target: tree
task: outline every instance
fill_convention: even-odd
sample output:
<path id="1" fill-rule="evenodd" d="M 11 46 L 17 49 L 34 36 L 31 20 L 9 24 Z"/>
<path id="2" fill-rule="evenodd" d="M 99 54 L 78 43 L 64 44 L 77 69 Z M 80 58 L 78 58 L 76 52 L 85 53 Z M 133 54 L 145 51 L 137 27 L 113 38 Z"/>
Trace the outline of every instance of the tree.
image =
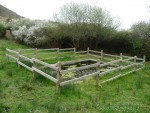
<path id="1" fill-rule="evenodd" d="M 140 52 L 139 54 L 141 54 L 146 55 L 148 60 L 150 60 L 150 22 L 143 22 L 145 21 L 134 24 L 131 28 L 131 30 L 134 40 L 133 42 L 134 48 L 139 48 Z"/>
<path id="2" fill-rule="evenodd" d="M 114 30 L 116 26 L 115 26 L 112 18 L 108 13 L 108 12 L 99 7 L 91 7 L 90 5 L 84 4 L 71 3 L 64 5 L 61 9 L 59 13 L 54 16 L 56 21 L 60 23 L 66 24 L 65 27 L 65 31 L 66 31 L 68 35 L 71 39 L 74 47 L 79 48 L 79 43 L 80 39 L 85 39 L 89 37 L 91 38 L 94 37 L 95 43 L 95 49 L 97 49 L 99 42 L 101 38 L 109 37 L 108 34 L 110 34 L 110 31 Z"/>

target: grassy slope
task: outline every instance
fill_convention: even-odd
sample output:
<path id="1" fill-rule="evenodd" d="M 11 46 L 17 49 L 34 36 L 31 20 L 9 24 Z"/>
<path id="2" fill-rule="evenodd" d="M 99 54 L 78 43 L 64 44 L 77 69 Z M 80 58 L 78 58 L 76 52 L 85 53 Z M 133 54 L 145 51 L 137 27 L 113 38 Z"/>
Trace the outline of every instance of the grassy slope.
<path id="1" fill-rule="evenodd" d="M 23 68 L 18 68 L 15 63 L 11 63 L 7 64 L 5 56 L 5 47 L 13 49 L 22 48 L 26 48 L 25 46 L 19 45 L 10 41 L 4 40 L 0 40 L 0 63 L 1 67 L 0 68 L 0 112 L 20 113 L 33 112 L 43 112 L 56 113 L 54 112 L 66 113 L 70 112 L 71 113 L 100 113 L 98 112 L 107 113 L 113 113 L 111 112 L 118 113 L 134 112 L 141 113 L 148 113 L 150 109 L 150 63 L 146 63 L 146 68 L 143 70 L 137 72 L 118 79 L 112 82 L 105 84 L 100 87 L 96 87 L 94 78 L 86 80 L 82 83 L 78 84 L 70 85 L 63 87 L 60 95 L 55 95 L 55 86 L 52 82 L 47 79 L 43 77 L 38 76 L 37 78 L 33 78 L 32 73 L 27 70 Z"/>
<path id="2" fill-rule="evenodd" d="M 6 18 L 7 20 L 8 16 L 10 18 L 20 18 L 21 16 L 7 8 L 1 5 L 0 6 L 0 17 L 4 19 Z"/>

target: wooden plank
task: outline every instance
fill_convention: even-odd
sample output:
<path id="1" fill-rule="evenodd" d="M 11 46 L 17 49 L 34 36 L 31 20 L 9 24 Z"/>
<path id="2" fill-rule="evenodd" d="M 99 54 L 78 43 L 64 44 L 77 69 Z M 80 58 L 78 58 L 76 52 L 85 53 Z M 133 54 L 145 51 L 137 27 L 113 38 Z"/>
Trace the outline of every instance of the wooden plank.
<path id="1" fill-rule="evenodd" d="M 138 62 L 140 63 L 136 63 L 136 65 L 143 65 L 143 62 Z"/>
<path id="2" fill-rule="evenodd" d="M 90 53 L 89 55 L 96 57 L 100 57 L 100 58 L 102 57 L 98 55 L 94 55 Z"/>
<path id="3" fill-rule="evenodd" d="M 125 66 L 122 66 L 122 68 L 123 70 L 131 67 L 137 65 L 135 66 L 139 65 L 143 65 L 143 62 L 139 62 L 141 63 L 133 63 L 129 65 Z"/>
<path id="4" fill-rule="evenodd" d="M 136 63 L 132 63 L 132 64 L 126 66 L 122 66 L 122 70 L 123 70 L 136 65 Z"/>
<path id="5" fill-rule="evenodd" d="M 82 70 L 94 67 L 96 67 L 101 63 L 97 62 L 99 63 L 95 63 L 90 65 L 79 67 L 74 68 L 66 70 L 62 70 L 61 73 L 64 74 L 69 72 L 73 72 Z"/>
<path id="6" fill-rule="evenodd" d="M 19 61 L 17 63 L 20 65 L 33 72 L 33 69 L 30 67 Z"/>
<path id="7" fill-rule="evenodd" d="M 100 65 L 100 67 L 102 67 L 114 64 L 115 63 L 117 63 L 123 60 L 120 59 L 118 60 L 116 60 L 108 62 L 105 63 Z"/>
<path id="8" fill-rule="evenodd" d="M 76 78 L 66 81 L 60 83 L 60 86 L 63 86 L 74 82 L 82 80 L 86 78 L 94 76 L 100 73 L 99 72 L 98 70 L 97 72 L 90 74 L 82 76 L 83 77 Z"/>
<path id="9" fill-rule="evenodd" d="M 58 70 L 58 67 L 56 67 L 47 63 L 34 58 L 32 58 L 32 60 L 43 65 L 55 70 Z"/>
<path id="10" fill-rule="evenodd" d="M 143 58 L 135 58 L 138 60 L 143 61 Z"/>
<path id="11" fill-rule="evenodd" d="M 11 50 L 7 48 L 6 47 L 6 51 L 16 54 L 18 54 L 18 52 L 13 50 Z"/>
<path id="12" fill-rule="evenodd" d="M 103 53 L 104 56 L 108 56 L 120 58 L 120 56 L 109 54 Z"/>
<path id="13" fill-rule="evenodd" d="M 15 57 L 10 55 L 6 54 L 6 56 L 16 61 L 19 59 Z"/>
<path id="14" fill-rule="evenodd" d="M 52 50 L 56 50 L 56 53 L 59 48 L 52 48 L 50 49 L 39 49 L 36 51 L 45 51 Z"/>
<path id="15" fill-rule="evenodd" d="M 29 58 L 25 56 L 21 55 L 18 56 L 23 59 L 32 63 L 33 63 L 32 59 Z"/>
<path id="16" fill-rule="evenodd" d="M 136 69 L 138 70 L 133 70 L 128 72 L 124 74 L 120 74 L 116 76 L 106 80 L 100 83 L 102 84 L 108 82 L 109 82 L 116 79 L 120 77 L 122 77 L 129 74 L 142 69 L 145 67 L 141 67 L 141 68 Z"/>
<path id="17" fill-rule="evenodd" d="M 32 51 L 36 49 L 37 48 L 32 48 L 30 49 L 20 49 L 18 50 L 25 51 Z"/>
<path id="18" fill-rule="evenodd" d="M 101 52 L 92 50 L 89 50 L 89 52 L 97 53 L 101 54 Z"/>
<path id="19" fill-rule="evenodd" d="M 61 52 L 60 50 L 60 53 L 74 53 L 74 51 L 65 51 Z"/>
<path id="20" fill-rule="evenodd" d="M 39 55 L 43 54 L 47 54 L 56 53 L 57 51 L 53 52 L 42 52 L 38 53 Z"/>
<path id="21" fill-rule="evenodd" d="M 122 55 L 122 57 L 127 58 L 131 58 L 131 56 Z"/>
<path id="22" fill-rule="evenodd" d="M 74 50 L 74 48 L 66 48 L 62 49 L 59 49 L 60 51 L 65 50 Z"/>
<path id="23" fill-rule="evenodd" d="M 106 71 L 100 73 L 100 74 L 98 75 L 102 77 L 103 75 L 111 72 L 114 71 L 121 69 L 121 67 L 116 67 L 118 68 L 109 69 Z"/>
<path id="24" fill-rule="evenodd" d="M 34 67 L 32 67 L 33 71 L 34 71 L 40 74 L 54 82 L 57 83 L 58 80 L 44 72 Z"/>
<path id="25" fill-rule="evenodd" d="M 134 59 L 134 57 L 131 57 L 129 58 L 121 61 L 124 62 L 129 61 Z"/>

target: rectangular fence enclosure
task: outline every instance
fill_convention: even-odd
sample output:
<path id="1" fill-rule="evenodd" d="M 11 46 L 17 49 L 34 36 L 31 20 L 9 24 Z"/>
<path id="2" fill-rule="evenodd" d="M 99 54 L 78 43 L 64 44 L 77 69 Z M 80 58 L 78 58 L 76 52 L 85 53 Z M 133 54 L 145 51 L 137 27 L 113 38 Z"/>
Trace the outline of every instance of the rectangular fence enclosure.
<path id="1" fill-rule="evenodd" d="M 31 49 L 26 49 L 12 50 L 8 48 L 6 48 L 6 53 L 7 61 L 10 62 L 16 62 L 19 68 L 21 66 L 32 72 L 33 72 L 34 76 L 37 73 L 47 78 L 56 84 L 56 92 L 58 93 L 60 92 L 60 88 L 65 85 L 74 83 L 74 82 L 83 80 L 90 77 L 95 76 L 96 80 L 96 85 L 101 84 L 114 80 L 118 78 L 126 75 L 144 68 L 145 66 L 145 56 L 142 58 L 137 58 L 137 56 L 132 57 L 123 55 L 121 52 L 120 55 L 105 54 L 103 50 L 99 51 L 90 50 L 89 48 L 85 51 L 76 51 L 76 48 L 69 48 L 61 49 L 57 48 L 43 49 L 39 49 L 35 48 Z M 107 75 L 108 73 L 115 72 L 116 70 L 117 75 L 111 76 L 110 78 L 103 80 L 104 75 Z M 101 82 L 100 80 L 99 78 L 101 78 Z"/>

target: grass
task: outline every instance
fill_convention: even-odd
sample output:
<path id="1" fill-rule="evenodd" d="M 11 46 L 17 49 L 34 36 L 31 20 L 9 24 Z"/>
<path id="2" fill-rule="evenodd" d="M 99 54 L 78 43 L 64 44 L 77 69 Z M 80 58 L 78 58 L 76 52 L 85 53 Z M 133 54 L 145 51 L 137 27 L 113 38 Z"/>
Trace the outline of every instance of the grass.
<path id="1" fill-rule="evenodd" d="M 88 79 L 83 82 L 62 87 L 61 94 L 59 95 L 55 94 L 55 84 L 47 79 L 39 75 L 34 78 L 32 73 L 24 68 L 18 68 L 16 63 L 7 63 L 5 56 L 5 48 L 7 47 L 12 49 L 27 48 L 26 46 L 20 45 L 10 41 L 6 40 L 0 40 L 0 113 L 27 113 L 31 112 L 54 113 L 84 113 L 82 112 L 89 113 L 127 113 L 125 112 L 134 113 L 149 113 L 150 107 L 150 64 L 148 61 L 146 64 L 146 68 L 142 70 L 128 75 L 111 82 L 104 84 L 100 87 L 95 85 L 95 78 Z M 64 58 L 63 62 L 71 58 Z M 53 60 L 48 61 L 51 62 L 55 62 L 54 58 Z M 117 73 L 111 73 L 116 74 Z"/>

